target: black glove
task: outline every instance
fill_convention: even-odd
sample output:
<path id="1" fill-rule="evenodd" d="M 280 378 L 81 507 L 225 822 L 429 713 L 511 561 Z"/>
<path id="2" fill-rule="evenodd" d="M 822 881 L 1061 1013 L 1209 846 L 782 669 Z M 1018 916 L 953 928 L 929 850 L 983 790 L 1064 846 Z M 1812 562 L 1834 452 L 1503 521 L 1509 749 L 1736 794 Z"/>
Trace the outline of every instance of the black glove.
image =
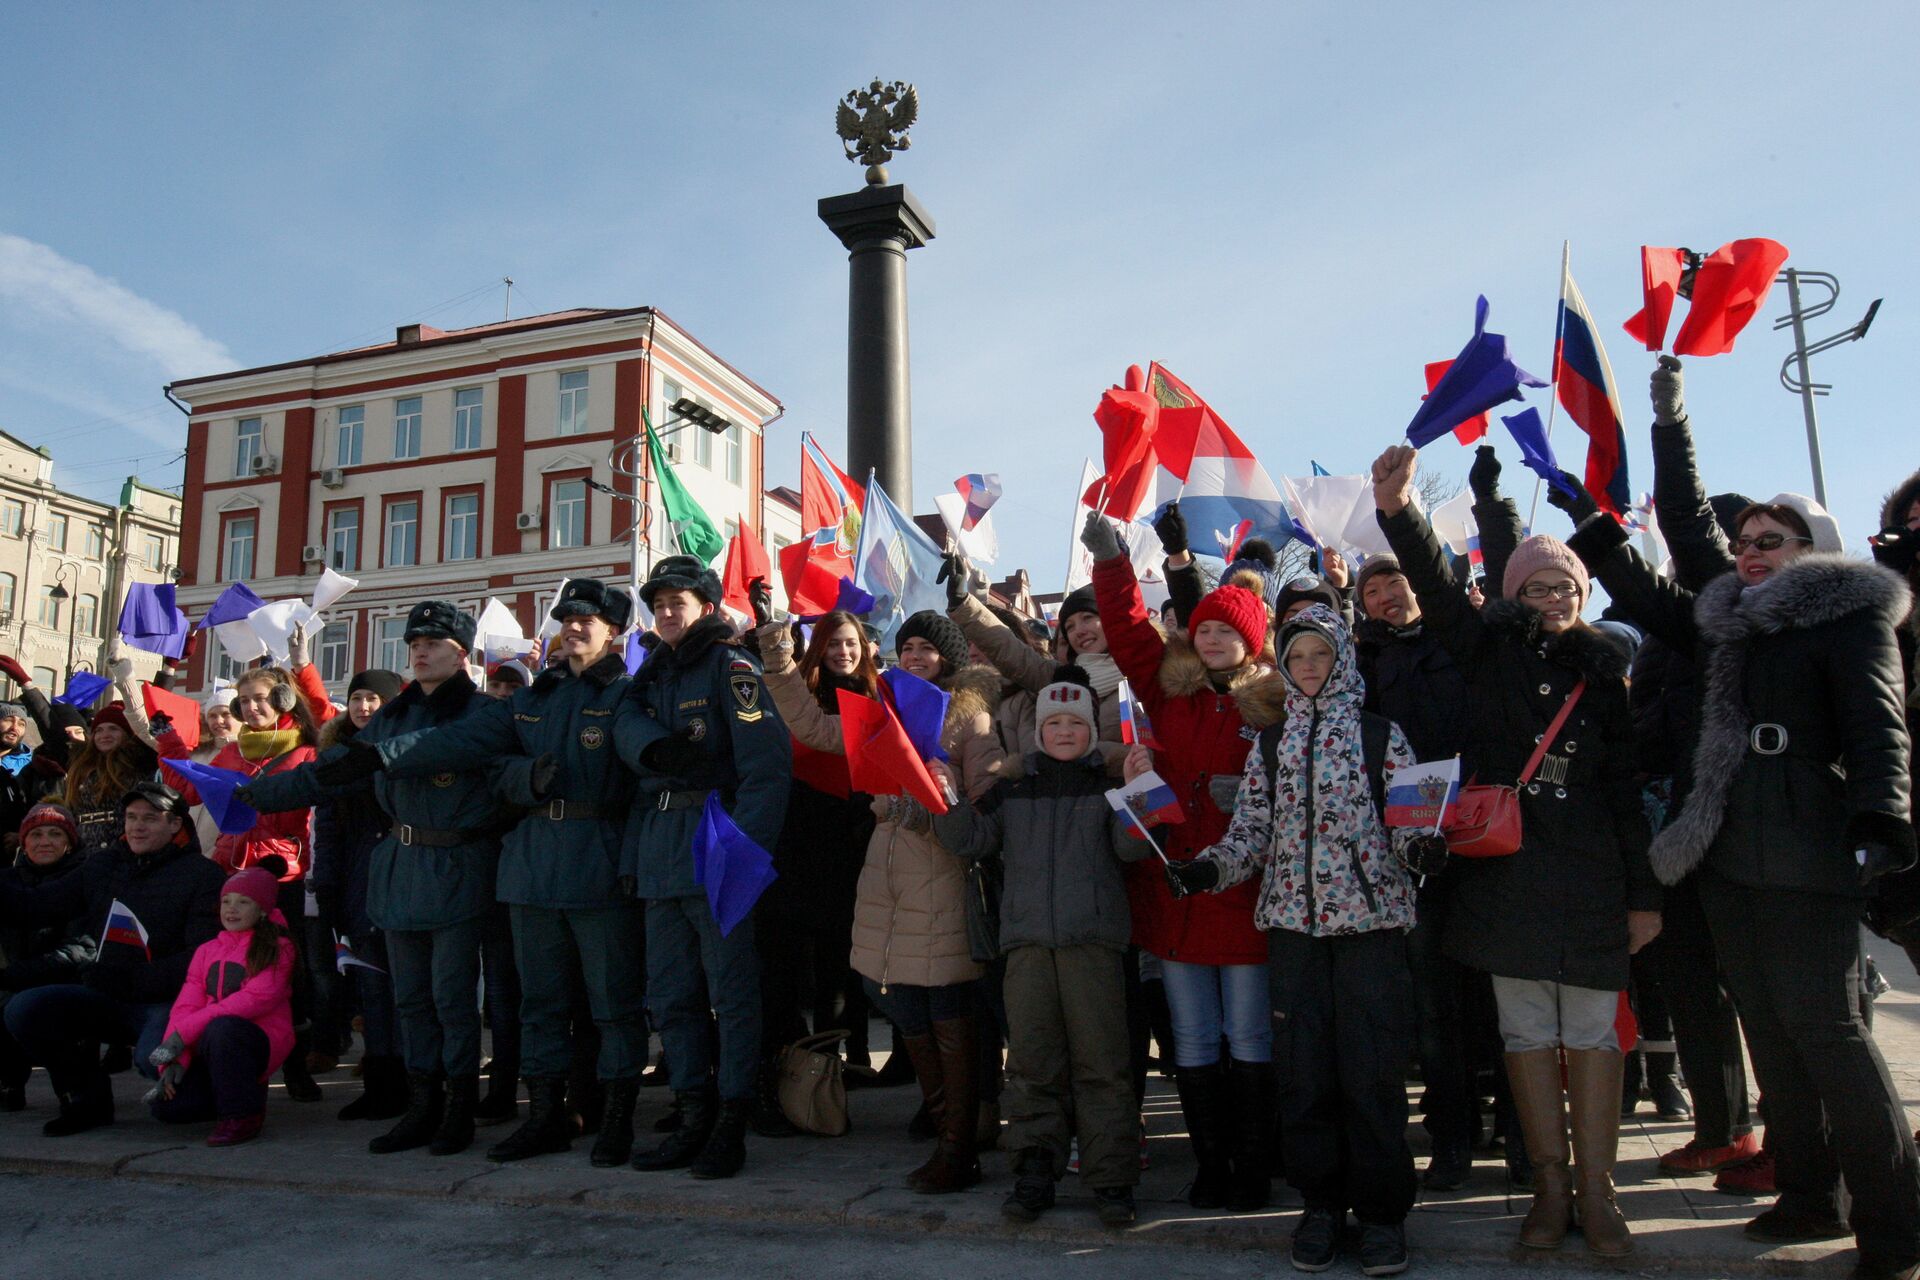
<path id="1" fill-rule="evenodd" d="M 948 611 L 958 608 L 968 597 L 971 574 L 971 566 L 965 555 L 956 551 L 943 556 L 942 565 L 935 581 L 946 585 Z"/>
<path id="2" fill-rule="evenodd" d="M 533 797 L 543 801 L 550 797 L 560 771 L 559 762 L 555 755 L 548 753 L 535 758 L 530 770 L 528 785 Z"/>
<path id="3" fill-rule="evenodd" d="M 1650 375 L 1650 395 L 1655 425 L 1670 426 L 1685 421 L 1684 384 L 1681 361 L 1674 356 L 1662 355 L 1658 358 L 1656 370 Z"/>
<path id="4" fill-rule="evenodd" d="M 345 744 L 345 754 L 336 759 L 318 764 L 315 769 L 315 780 L 325 787 L 344 787 L 363 781 L 384 770 L 385 762 L 377 747 L 356 738 Z"/>
<path id="5" fill-rule="evenodd" d="M 1416 876 L 1427 877 L 1439 874 L 1446 867 L 1450 854 L 1445 836 L 1424 832 L 1413 837 L 1406 846 L 1401 855 L 1402 861 L 1407 870 Z"/>
<path id="6" fill-rule="evenodd" d="M 1580 480 L 1567 471 L 1559 471 L 1560 481 L 1574 492 L 1571 498 L 1557 485 L 1548 483 L 1546 495 L 1549 504 L 1567 513 L 1576 526 L 1601 510 L 1598 504 Z"/>
<path id="7" fill-rule="evenodd" d="M 1857 850 L 1856 857 L 1859 863 L 1859 880 L 1862 886 L 1871 885 L 1882 876 L 1891 873 L 1904 871 L 1913 865 L 1910 856 L 1903 851 L 1879 841 L 1863 841 Z"/>
<path id="8" fill-rule="evenodd" d="M 1502 468 L 1494 447 L 1490 444 L 1480 444 L 1475 451 L 1475 457 L 1469 469 L 1469 485 L 1476 502 L 1491 502 L 1498 498 L 1498 483 Z"/>
<path id="9" fill-rule="evenodd" d="M 1190 551 L 1190 545 L 1187 526 L 1176 499 L 1169 503 L 1164 511 L 1153 523 L 1153 527 L 1167 556 L 1172 557 Z"/>
<path id="10" fill-rule="evenodd" d="M 656 773 L 671 775 L 684 775 L 704 764 L 708 757 L 706 752 L 694 742 L 694 726 L 688 725 L 667 737 L 656 740 L 641 751 L 640 762 L 644 768 Z"/>
<path id="11" fill-rule="evenodd" d="M 156 737 L 172 730 L 172 721 L 170 716 L 163 712 L 157 712 L 149 717 L 149 723 L 150 733 Z"/>
<path id="12" fill-rule="evenodd" d="M 1896 525 L 1885 530 L 1869 539 L 1872 556 L 1877 563 L 1903 576 L 1909 574 L 1920 559 L 1920 532 Z"/>
<path id="13" fill-rule="evenodd" d="M 347 933 L 342 916 L 343 902 L 343 892 L 339 886 L 330 884 L 318 886 L 309 884 L 316 903 L 320 919 L 331 932 Z"/>
<path id="14" fill-rule="evenodd" d="M 1088 511 L 1079 539 L 1097 562 L 1119 558 L 1124 554 L 1125 549 L 1113 524 L 1098 511 Z"/>
<path id="15" fill-rule="evenodd" d="M 1211 890 L 1218 884 L 1220 877 L 1218 866 L 1209 859 L 1198 859 L 1184 862 L 1169 862 L 1164 868 L 1170 892 L 1174 898 L 1179 899 L 1193 893 Z"/>
<path id="16" fill-rule="evenodd" d="M 748 597 L 756 625 L 765 625 L 772 620 L 773 593 L 770 585 L 764 577 L 755 577 L 748 583 Z"/>

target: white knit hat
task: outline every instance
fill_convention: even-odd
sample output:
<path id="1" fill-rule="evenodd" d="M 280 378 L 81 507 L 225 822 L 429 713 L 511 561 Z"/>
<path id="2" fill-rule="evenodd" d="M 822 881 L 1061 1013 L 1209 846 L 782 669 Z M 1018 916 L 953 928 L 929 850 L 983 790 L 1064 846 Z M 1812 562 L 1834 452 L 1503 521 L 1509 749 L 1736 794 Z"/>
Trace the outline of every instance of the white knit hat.
<path id="1" fill-rule="evenodd" d="M 1844 539 L 1836 519 L 1820 504 L 1811 498 L 1797 493 L 1783 492 L 1773 497 L 1768 505 L 1788 507 L 1799 514 L 1808 527 L 1815 552 L 1838 553 L 1844 552 Z"/>
<path id="2" fill-rule="evenodd" d="M 1094 692 L 1085 684 L 1072 681 L 1062 681 L 1046 685 L 1036 697 L 1035 718 L 1036 746 L 1041 746 L 1040 729 L 1050 717 L 1064 714 L 1076 716 L 1085 722 L 1094 738 L 1098 738 L 1097 706 Z"/>

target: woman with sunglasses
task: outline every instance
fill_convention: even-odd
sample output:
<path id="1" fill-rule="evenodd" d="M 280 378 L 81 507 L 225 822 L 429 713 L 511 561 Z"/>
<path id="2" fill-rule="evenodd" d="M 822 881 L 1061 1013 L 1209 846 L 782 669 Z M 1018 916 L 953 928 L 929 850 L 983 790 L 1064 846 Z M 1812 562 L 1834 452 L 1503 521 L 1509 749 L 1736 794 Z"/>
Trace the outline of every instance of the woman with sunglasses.
<path id="1" fill-rule="evenodd" d="M 1723 573 L 1696 593 L 1662 578 L 1630 549 L 1625 531 L 1571 482 L 1578 498 L 1559 501 L 1580 523 L 1569 544 L 1606 587 L 1621 615 L 1697 661 L 1705 683 L 1690 794 L 1651 846 L 1654 871 L 1669 884 L 1694 871 L 1724 978 L 1738 1008 L 1763 1095 L 1780 1199 L 1746 1226 L 1747 1236 L 1772 1244 L 1855 1237 L 1860 1251 L 1856 1278 L 1911 1277 L 1920 1271 L 1920 1173 L 1900 1098 L 1860 1011 L 1860 926 L 1874 880 L 1913 863 L 1908 740 L 1896 626 L 1910 609 L 1909 587 L 1888 569 L 1844 556 L 1839 526 L 1817 502 L 1789 492 L 1749 506 L 1736 518 Z M 1665 357 L 1653 380 L 1657 459 L 1686 473 L 1656 477 L 1663 491 L 1691 494 L 1684 514 L 1718 538 L 1693 460 L 1676 359 Z"/>

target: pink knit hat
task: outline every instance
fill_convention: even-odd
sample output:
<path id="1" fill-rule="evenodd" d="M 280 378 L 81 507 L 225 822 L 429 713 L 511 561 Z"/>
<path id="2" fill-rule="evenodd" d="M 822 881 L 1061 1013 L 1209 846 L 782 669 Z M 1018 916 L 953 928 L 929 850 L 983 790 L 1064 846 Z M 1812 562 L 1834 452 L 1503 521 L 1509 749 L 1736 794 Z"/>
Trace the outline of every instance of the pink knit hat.
<path id="1" fill-rule="evenodd" d="M 251 867 L 235 873 L 224 882 L 221 894 L 222 898 L 228 894 L 240 894 L 253 900 L 266 912 L 272 912 L 277 905 L 278 884 L 271 873 L 258 867 Z"/>
<path id="2" fill-rule="evenodd" d="M 1557 569 L 1564 571 L 1577 585 L 1583 607 L 1591 593 L 1589 574 L 1584 565 L 1565 543 L 1549 535 L 1534 535 L 1521 542 L 1508 561 L 1503 577 L 1502 594 L 1506 599 L 1518 599 L 1520 590 L 1529 578 L 1542 570 Z"/>
<path id="3" fill-rule="evenodd" d="M 1223 622 L 1235 629 L 1244 640 L 1250 655 L 1257 656 L 1263 649 L 1267 632 L 1267 610 L 1261 597 L 1243 587 L 1227 585 L 1216 588 L 1205 596 L 1195 607 L 1187 622 L 1187 630 L 1190 637 L 1197 632 L 1199 625 L 1207 621 Z"/>

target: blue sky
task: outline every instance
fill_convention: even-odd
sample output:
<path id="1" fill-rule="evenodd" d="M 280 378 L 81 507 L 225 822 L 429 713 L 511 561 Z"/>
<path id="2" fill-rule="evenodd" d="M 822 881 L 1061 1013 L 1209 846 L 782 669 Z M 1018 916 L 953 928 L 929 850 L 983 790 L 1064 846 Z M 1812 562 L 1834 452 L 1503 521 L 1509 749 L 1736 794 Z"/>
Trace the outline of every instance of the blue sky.
<path id="1" fill-rule="evenodd" d="M 844 455 L 845 254 L 814 215 L 815 199 L 860 185 L 830 129 L 834 99 L 877 74 L 919 84 L 923 120 L 894 169 L 936 217 L 940 238 L 911 256 L 917 506 L 965 471 L 1003 472 L 1002 568 L 1025 564 L 1046 589 L 1064 570 L 1068 493 L 1098 439 L 1090 410 L 1129 363 L 1159 358 L 1208 397 L 1275 472 L 1357 471 L 1399 434 L 1418 401 L 1422 363 L 1451 356 L 1468 334 L 1478 292 L 1528 368 L 1549 369 L 1560 242 L 1601 324 L 1626 404 L 1636 490 L 1647 488 L 1645 375 L 1652 362 L 1617 327 L 1639 305 L 1637 246 L 1777 237 L 1801 267 L 1836 272 L 1846 291 L 1816 337 L 1850 324 L 1876 295 L 1889 299 L 1870 337 L 1815 366 L 1837 390 L 1821 403 L 1831 503 L 1858 549 L 1885 490 L 1920 461 L 1905 379 L 1920 269 L 1910 245 L 1920 84 L 1911 64 L 1919 20 L 1909 6 L 1745 4 L 1156 5 L 418 4 L 275 6 L 5 3 L 0 14 L 0 428 L 54 449 L 64 483 L 106 497 L 130 471 L 172 485 L 185 422 L 158 392 L 167 379 L 299 357 L 379 338 L 413 319 L 451 328 L 500 316 L 499 276 L 515 277 L 514 312 L 655 303 L 787 403 L 768 450 L 774 480 L 797 478 L 797 431 L 810 428 Z M 1711 487 L 1811 490 L 1799 403 L 1776 380 L 1789 343 L 1760 320 L 1729 357 L 1689 362 L 1689 395 Z M 1469 455 L 1443 442 L 1422 461 L 1461 476 Z"/>

